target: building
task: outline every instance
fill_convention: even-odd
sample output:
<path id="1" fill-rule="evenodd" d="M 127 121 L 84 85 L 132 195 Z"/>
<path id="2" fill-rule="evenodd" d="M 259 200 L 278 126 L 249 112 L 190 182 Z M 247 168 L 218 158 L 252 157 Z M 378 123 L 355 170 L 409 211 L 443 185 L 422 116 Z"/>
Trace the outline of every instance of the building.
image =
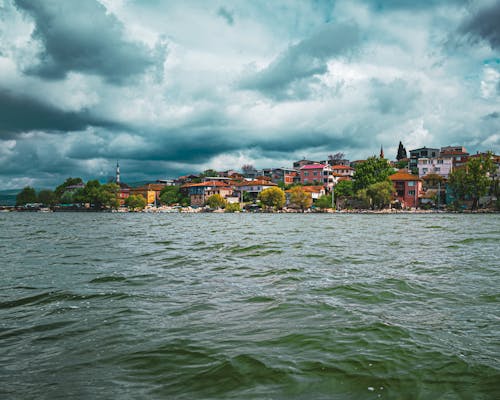
<path id="1" fill-rule="evenodd" d="M 318 164 L 318 162 L 317 161 L 313 161 L 304 159 L 297 161 L 293 163 L 293 168 L 297 170 L 301 168 L 306 165 L 314 164 Z"/>
<path id="2" fill-rule="evenodd" d="M 332 173 L 334 176 L 339 177 L 347 177 L 349 180 L 352 179 L 355 169 L 347 165 L 335 165 L 331 167 Z"/>
<path id="3" fill-rule="evenodd" d="M 440 153 L 440 157 L 451 158 L 453 163 L 453 167 L 456 168 L 463 166 L 467 162 L 469 154 L 464 146 L 447 146 L 441 148 Z"/>
<path id="4" fill-rule="evenodd" d="M 317 201 L 320 197 L 325 195 L 326 191 L 324 186 L 303 186 L 302 189 L 303 190 L 311 195 L 313 202 Z"/>
<path id="5" fill-rule="evenodd" d="M 420 178 L 430 174 L 435 174 L 447 179 L 449 175 L 453 169 L 453 162 L 452 158 L 444 157 L 438 157 L 436 158 L 422 158 L 418 159 L 417 167 L 418 169 L 418 174 Z"/>
<path id="6" fill-rule="evenodd" d="M 160 193 L 162 189 L 166 186 L 165 184 L 153 183 L 149 183 L 151 184 L 146 184 L 138 187 L 129 189 L 129 195 L 140 195 L 144 197 L 149 205 L 158 205 L 160 202 Z"/>
<path id="7" fill-rule="evenodd" d="M 234 189 L 239 193 L 240 199 L 244 200 L 243 199 L 243 192 L 247 192 L 251 200 L 256 200 L 260 192 L 266 189 L 277 186 L 277 184 L 267 180 L 252 180 L 250 181 L 245 181 L 233 184 Z"/>
<path id="8" fill-rule="evenodd" d="M 208 197 L 217 194 L 225 198 L 230 197 L 233 193 L 233 189 L 229 184 L 219 181 L 206 181 L 208 182 L 194 183 L 190 183 L 182 186 L 182 188 L 187 189 L 190 198 L 190 202 L 191 206 L 204 206 Z"/>
<path id="9" fill-rule="evenodd" d="M 415 150 L 410 150 L 410 156 L 409 167 L 411 171 L 415 171 L 416 173 L 418 166 L 418 159 L 423 158 L 434 158 L 439 156 L 440 154 L 440 150 L 436 148 L 432 148 L 422 147 L 424 148 L 413 149 Z"/>
<path id="10" fill-rule="evenodd" d="M 299 171 L 300 178 L 300 182 L 305 185 L 314 183 L 321 184 L 326 187 L 334 185 L 337 179 L 333 176 L 332 169 L 329 165 L 316 163 L 302 166 Z"/>
<path id="11" fill-rule="evenodd" d="M 298 176 L 298 171 L 293 168 L 289 168 L 282 167 L 278 168 L 263 169 L 263 176 L 270 178 L 272 182 L 277 183 L 282 182 L 286 185 L 294 183 L 294 179 Z"/>
<path id="12" fill-rule="evenodd" d="M 403 169 L 388 177 L 393 183 L 396 192 L 395 196 L 396 200 L 398 200 L 402 207 L 408 207 L 413 208 L 418 206 L 419 196 L 422 192 L 422 183 L 421 179 L 417 176 L 409 173 Z"/>

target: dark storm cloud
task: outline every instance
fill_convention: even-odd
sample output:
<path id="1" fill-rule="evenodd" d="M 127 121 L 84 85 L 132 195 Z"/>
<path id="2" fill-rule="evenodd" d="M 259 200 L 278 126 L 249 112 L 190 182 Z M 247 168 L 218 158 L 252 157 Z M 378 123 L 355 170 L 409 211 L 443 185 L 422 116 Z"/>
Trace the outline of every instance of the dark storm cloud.
<path id="1" fill-rule="evenodd" d="M 418 89 L 402 79 L 396 79 L 388 83 L 383 82 L 377 79 L 371 79 L 372 92 L 372 96 L 376 104 L 378 111 L 383 114 L 401 114 L 410 109 L 419 95 Z"/>
<path id="2" fill-rule="evenodd" d="M 234 25 L 234 18 L 233 13 L 229 11 L 225 8 L 224 7 L 220 7 L 217 12 L 217 15 L 224 19 L 229 25 Z"/>
<path id="3" fill-rule="evenodd" d="M 154 58 L 151 52 L 143 45 L 125 40 L 122 24 L 112 15 L 106 13 L 106 9 L 96 1 L 59 1 L 53 0 L 39 1 L 15 0 L 17 7 L 33 18 L 36 26 L 32 36 L 41 42 L 43 49 L 37 64 L 28 68 L 25 72 L 46 78 L 57 79 L 64 78 L 68 72 L 74 71 L 102 76 L 109 82 L 120 83 L 131 77 L 142 73 L 154 64 Z"/>
<path id="4" fill-rule="evenodd" d="M 300 83 L 309 78 L 326 73 L 328 69 L 327 64 L 328 60 L 336 56 L 344 54 L 356 47 L 359 43 L 359 32 L 357 26 L 353 24 L 329 24 L 313 35 L 290 47 L 280 55 L 266 68 L 240 81 L 240 87 L 244 89 L 256 90 L 273 98 L 290 97 L 286 91 L 294 84 Z"/>
<path id="5" fill-rule="evenodd" d="M 52 106 L 29 97 L 14 94 L 8 91 L 0 90 L 0 108 L 1 112 L 0 125 L 0 138 L 15 137 L 17 133 L 35 130 L 60 131 L 74 131 L 83 130 L 87 127 L 92 125 L 99 126 L 118 126 L 120 125 L 92 117 L 87 110 L 76 112 L 69 112 L 58 109 Z"/>
<path id="6" fill-rule="evenodd" d="M 416 1 L 406 0 L 379 0 L 375 1 L 367 0 L 365 2 L 377 11 L 400 10 L 420 10 L 426 12 L 429 8 L 446 4 L 450 5 L 457 4 L 465 4 L 470 0 L 450 0 L 446 1 L 440 0 L 420 0 Z"/>
<path id="7" fill-rule="evenodd" d="M 486 115 L 481 118 L 484 120 L 489 120 L 496 119 L 500 118 L 500 113 L 498 112 L 493 112 L 491 113 Z"/>
<path id="8" fill-rule="evenodd" d="M 499 50 L 500 48 L 500 2 L 497 2 L 489 6 L 481 9 L 462 24 L 460 28 L 460 32 L 468 35 L 474 41 L 479 40 L 477 39 L 483 40 L 489 43 L 492 49 Z"/>

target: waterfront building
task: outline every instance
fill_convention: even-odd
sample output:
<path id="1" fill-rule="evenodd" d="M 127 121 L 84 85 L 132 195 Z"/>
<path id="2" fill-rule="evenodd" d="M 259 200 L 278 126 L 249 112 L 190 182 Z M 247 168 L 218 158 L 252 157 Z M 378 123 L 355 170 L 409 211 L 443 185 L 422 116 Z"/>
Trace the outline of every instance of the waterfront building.
<path id="1" fill-rule="evenodd" d="M 388 177 L 393 183 L 396 192 L 395 195 L 396 200 L 398 200 L 402 207 L 418 207 L 419 196 L 422 192 L 422 180 L 417 176 L 410 173 L 403 169 Z"/>
<path id="2" fill-rule="evenodd" d="M 351 180 L 354 174 L 354 168 L 344 165 L 335 165 L 331 167 L 332 170 L 332 174 L 337 177 L 347 178 Z"/>
<path id="3" fill-rule="evenodd" d="M 299 171 L 300 177 L 300 182 L 305 185 L 317 183 L 321 184 L 326 187 L 330 186 L 335 184 L 336 180 L 333 174 L 331 166 L 323 164 L 316 163 L 302 166 Z"/>
<path id="4" fill-rule="evenodd" d="M 160 191 L 167 185 L 155 183 L 150 183 L 134 188 L 130 188 L 129 195 L 140 195 L 144 197 L 149 205 L 158 205 L 160 202 Z"/>
<path id="5" fill-rule="evenodd" d="M 418 160 L 421 158 L 434 158 L 440 156 L 440 149 L 423 147 L 422 148 L 418 148 L 410 151 L 409 170 L 416 172 L 418 168 Z"/>
<path id="6" fill-rule="evenodd" d="M 241 199 L 243 198 L 243 193 L 247 192 L 251 200 L 256 200 L 259 194 L 264 190 L 272 187 L 276 187 L 277 184 L 268 180 L 252 180 L 248 181 L 244 181 L 237 183 L 233 184 L 234 190 L 238 192 Z"/>
<path id="7" fill-rule="evenodd" d="M 221 196 L 225 199 L 232 196 L 233 192 L 233 188 L 228 184 L 224 182 L 218 181 L 206 181 L 208 182 L 195 183 L 191 183 L 183 185 L 182 188 L 187 190 L 190 198 L 191 206 L 204 206 L 208 197 L 217 194 Z"/>

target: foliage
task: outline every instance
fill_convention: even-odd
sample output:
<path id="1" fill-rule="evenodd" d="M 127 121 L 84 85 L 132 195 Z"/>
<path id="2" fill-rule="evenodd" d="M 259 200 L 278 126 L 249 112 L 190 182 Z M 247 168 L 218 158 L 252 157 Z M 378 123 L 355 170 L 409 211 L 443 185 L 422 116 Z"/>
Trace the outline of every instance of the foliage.
<path id="1" fill-rule="evenodd" d="M 208 169 L 199 175 L 200 178 L 211 177 L 218 177 L 219 175 L 220 174 L 216 171 L 212 169 Z"/>
<path id="2" fill-rule="evenodd" d="M 160 193 L 160 200 L 163 204 L 170 205 L 181 204 L 179 205 L 186 206 L 190 204 L 189 197 L 183 195 L 179 186 L 165 186 Z"/>
<path id="3" fill-rule="evenodd" d="M 252 199 L 251 195 L 246 191 L 243 191 L 243 202 L 250 202 Z"/>
<path id="4" fill-rule="evenodd" d="M 73 202 L 90 203 L 92 207 L 96 209 L 109 208 L 119 208 L 119 202 L 117 198 L 119 187 L 116 183 L 109 183 L 102 185 L 96 180 L 89 180 L 84 188 L 73 195 Z"/>
<path id="5" fill-rule="evenodd" d="M 408 161 L 400 160 L 395 163 L 395 167 L 398 169 L 401 169 L 408 168 Z M 417 169 L 417 173 L 418 175 L 418 171 Z"/>
<path id="6" fill-rule="evenodd" d="M 16 205 L 24 205 L 28 203 L 36 203 L 37 201 L 37 197 L 35 189 L 29 186 L 27 186 L 22 189 L 22 191 L 17 194 L 16 199 Z"/>
<path id="7" fill-rule="evenodd" d="M 300 208 L 302 212 L 308 208 L 312 205 L 312 198 L 311 194 L 305 191 L 300 187 L 296 186 L 290 190 L 290 204 L 293 206 L 291 207 Z"/>
<path id="8" fill-rule="evenodd" d="M 485 156 L 470 158 L 464 168 L 457 169 L 450 174 L 449 179 L 449 184 L 458 200 L 463 200 L 468 196 L 472 201 L 472 210 L 476 209 L 478 206 L 479 198 L 487 194 L 491 186 L 491 181 L 488 174 L 494 173 L 495 169 L 494 163 L 492 161 L 490 152 Z"/>
<path id="9" fill-rule="evenodd" d="M 373 209 L 382 209 L 389 205 L 391 201 L 394 190 L 393 183 L 387 180 L 386 181 L 374 183 L 369 186 L 365 189 L 361 189 L 358 193 L 358 197 L 368 206 Z"/>
<path id="10" fill-rule="evenodd" d="M 243 175 L 246 175 L 254 171 L 255 171 L 255 167 L 251 164 L 246 164 L 241 167 Z"/>
<path id="11" fill-rule="evenodd" d="M 238 212 L 241 211 L 240 204 L 238 203 L 228 203 L 225 208 L 225 212 L 230 213 Z"/>
<path id="12" fill-rule="evenodd" d="M 147 200 L 141 195 L 140 194 L 138 195 L 131 195 L 127 198 L 125 200 L 125 205 L 132 211 L 141 210 L 145 208 L 147 204 Z"/>
<path id="13" fill-rule="evenodd" d="M 74 178 L 70 177 L 65 180 L 65 182 L 58 186 L 55 190 L 56 199 L 62 202 L 61 199 L 67 187 L 72 186 L 74 186 L 83 183 L 83 181 L 80 177 Z"/>
<path id="14" fill-rule="evenodd" d="M 372 184 L 385 181 L 394 171 L 387 161 L 378 157 L 372 156 L 364 162 L 357 165 L 354 175 L 354 189 L 357 191 L 361 189 L 365 189 Z"/>
<path id="15" fill-rule="evenodd" d="M 59 203 L 64 204 L 72 204 L 74 201 L 74 194 L 70 192 L 64 192 L 62 196 L 59 199 Z"/>
<path id="16" fill-rule="evenodd" d="M 57 201 L 55 193 L 51 190 L 47 189 L 43 190 L 41 190 L 38 194 L 38 201 L 46 206 L 51 206 L 56 205 Z"/>
<path id="17" fill-rule="evenodd" d="M 335 196 L 338 197 L 350 197 L 354 196 L 354 185 L 353 181 L 346 180 L 342 180 L 337 183 L 334 188 Z"/>
<path id="18" fill-rule="evenodd" d="M 263 190 L 260 192 L 258 198 L 264 206 L 271 208 L 277 209 L 281 209 L 285 204 L 286 199 L 284 191 L 278 187 L 272 187 Z"/>
<path id="19" fill-rule="evenodd" d="M 333 165 L 334 165 L 339 161 L 343 159 L 344 159 L 345 155 L 343 152 L 338 152 L 334 154 L 330 154 L 328 157 L 329 160 L 332 161 Z"/>
<path id="20" fill-rule="evenodd" d="M 401 141 L 400 140 L 398 148 L 397 155 L 396 159 L 399 161 L 403 159 L 407 158 L 407 154 L 406 150 L 403 145 Z"/>
<path id="21" fill-rule="evenodd" d="M 209 207 L 215 209 L 219 208 L 223 208 L 225 207 L 227 203 L 225 199 L 219 194 L 213 194 L 207 198 L 206 203 Z"/>
<path id="22" fill-rule="evenodd" d="M 330 194 L 326 195 L 324 195 L 320 197 L 319 198 L 316 202 L 315 205 L 321 209 L 333 208 L 332 207 L 332 195 Z"/>

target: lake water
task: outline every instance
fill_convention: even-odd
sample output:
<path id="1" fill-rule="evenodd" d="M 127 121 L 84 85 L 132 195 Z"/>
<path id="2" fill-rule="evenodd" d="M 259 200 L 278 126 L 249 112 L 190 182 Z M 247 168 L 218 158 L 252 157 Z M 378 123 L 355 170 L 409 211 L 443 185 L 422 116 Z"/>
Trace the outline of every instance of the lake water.
<path id="1" fill-rule="evenodd" d="M 421 215 L 168 214 L 2 213 L 0 217 L 0 399 L 217 399 L 222 398 L 245 399 L 500 399 L 500 215 Z"/>

